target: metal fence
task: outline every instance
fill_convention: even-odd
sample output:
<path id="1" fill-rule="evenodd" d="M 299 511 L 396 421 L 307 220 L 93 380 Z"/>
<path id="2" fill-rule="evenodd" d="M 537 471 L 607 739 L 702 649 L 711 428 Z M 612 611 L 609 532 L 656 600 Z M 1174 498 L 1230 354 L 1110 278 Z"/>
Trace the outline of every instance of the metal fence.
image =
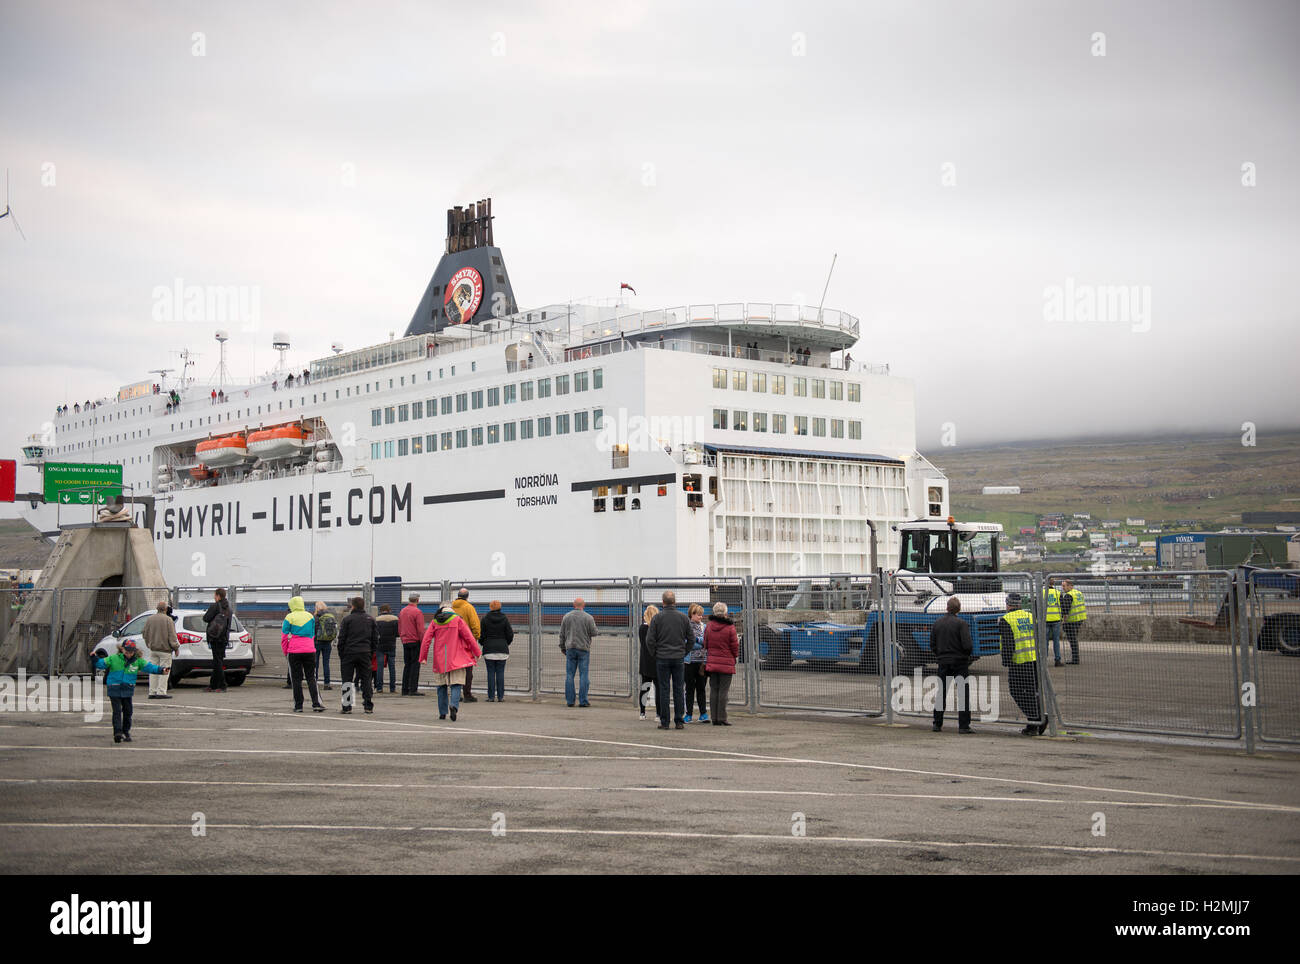
<path id="1" fill-rule="evenodd" d="M 971 631 L 977 657 L 970 668 L 976 717 L 1023 724 L 1027 718 L 1023 673 L 1016 677 L 1020 702 L 1013 697 L 1002 655 L 1008 592 L 1019 592 L 1034 618 L 1036 699 L 1052 733 L 1098 729 L 1239 741 L 1300 745 L 1300 572 L 1244 569 L 1130 574 L 887 574 L 775 578 L 679 578 L 493 581 L 251 586 L 227 587 L 236 618 L 255 643 L 250 675 L 283 679 L 287 667 L 278 642 L 290 597 L 301 594 L 310 610 L 320 600 L 341 619 L 352 597 L 391 605 L 395 613 L 414 591 L 427 618 L 463 586 L 481 618 L 496 599 L 515 630 L 505 680 L 512 695 L 564 694 L 567 657 L 559 649 L 560 622 L 579 596 L 598 625 L 589 663 L 590 696 L 634 698 L 641 688 L 639 631 L 646 606 L 672 589 L 681 608 L 726 603 L 742 646 L 729 702 L 750 709 L 836 711 L 881 716 L 925 716 L 933 709 L 936 664 L 929 632 L 955 594 Z M 181 617 L 200 621 L 215 587 L 103 587 L 0 591 L 0 672 L 85 673 L 93 644 L 140 623 L 167 594 Z M 1047 591 L 1071 580 L 1086 609 L 1086 619 L 1047 622 Z M 475 689 L 486 689 L 486 670 L 475 674 Z M 423 665 L 420 678 L 427 687 L 431 670 Z"/>

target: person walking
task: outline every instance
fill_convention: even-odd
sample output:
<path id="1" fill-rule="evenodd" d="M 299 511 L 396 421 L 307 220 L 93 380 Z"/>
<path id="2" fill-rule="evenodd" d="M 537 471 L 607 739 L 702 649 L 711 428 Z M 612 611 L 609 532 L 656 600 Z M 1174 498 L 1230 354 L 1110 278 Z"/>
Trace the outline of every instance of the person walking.
<path id="1" fill-rule="evenodd" d="M 397 641 L 399 633 L 399 617 L 392 613 L 390 604 L 381 604 L 376 622 L 377 626 L 377 660 L 375 668 L 375 693 L 383 693 L 383 679 L 385 664 L 387 664 L 390 694 L 396 692 L 396 676 L 395 661 Z"/>
<path id="2" fill-rule="evenodd" d="M 669 696 L 671 692 L 676 730 L 684 729 L 684 657 L 693 645 L 693 633 L 688 616 L 677 609 L 674 591 L 666 590 L 662 595 L 663 608 L 652 618 L 647 635 L 647 648 L 655 659 L 657 680 L 656 701 L 659 719 L 659 729 L 668 730 Z"/>
<path id="3" fill-rule="evenodd" d="M 224 588 L 219 588 L 214 591 L 214 601 L 208 608 L 203 616 L 206 627 L 206 638 L 212 654 L 212 669 L 209 685 L 204 692 L 226 692 L 227 688 L 224 670 L 224 660 L 229 641 L 229 635 L 231 627 L 231 611 Z"/>
<path id="4" fill-rule="evenodd" d="M 1021 608 L 1021 595 L 1013 592 L 1007 595 L 1007 611 L 1000 619 L 1001 664 L 1008 667 L 1008 686 L 1011 696 L 1029 721 L 1020 733 L 1028 736 L 1041 735 L 1047 729 L 1047 719 L 1041 708 L 1037 669 L 1037 654 L 1032 613 Z"/>
<path id="5" fill-rule="evenodd" d="M 504 673 L 509 654 L 509 648 L 514 636 L 513 628 L 507 615 L 502 612 L 500 600 L 492 600 L 489 604 L 489 611 L 482 621 L 480 642 L 488 677 L 487 694 L 487 702 L 504 702 Z"/>
<path id="6" fill-rule="evenodd" d="M 425 632 L 420 651 L 420 663 L 430 662 L 436 687 L 440 720 L 446 719 L 449 711 L 452 722 L 456 721 L 467 667 L 476 663 L 482 652 L 467 623 L 447 603 L 440 603 Z"/>
<path id="7" fill-rule="evenodd" d="M 357 686 L 361 687 L 364 710 L 367 714 L 373 713 L 372 684 L 372 666 L 377 649 L 378 639 L 376 622 L 365 610 L 364 598 L 358 596 L 351 599 L 351 610 L 339 624 L 337 645 L 340 659 L 340 668 L 342 687 L 341 714 L 351 713 L 355 700 Z"/>
<path id="8" fill-rule="evenodd" d="M 330 657 L 332 645 L 337 638 L 338 628 L 338 620 L 323 601 L 316 601 L 314 609 L 315 643 L 316 655 L 316 670 L 323 678 L 322 690 L 332 690 L 330 679 Z"/>
<path id="9" fill-rule="evenodd" d="M 585 609 L 585 601 L 581 596 L 573 600 L 573 609 L 563 617 L 560 627 L 560 646 L 566 657 L 565 682 L 565 697 L 568 708 L 575 706 L 575 674 L 580 675 L 580 683 L 576 696 L 578 707 L 589 707 L 589 665 L 592 640 L 597 633 L 596 621 Z"/>
<path id="10" fill-rule="evenodd" d="M 468 600 L 470 594 L 468 588 L 462 587 L 457 594 L 457 598 L 452 604 L 452 610 L 465 621 L 476 641 L 481 639 L 481 623 L 475 607 Z M 463 688 L 463 702 L 476 702 L 477 698 L 472 695 L 472 686 L 474 665 L 466 667 L 466 677 Z"/>
<path id="11" fill-rule="evenodd" d="M 657 685 L 657 673 L 656 660 L 647 647 L 647 638 L 649 625 L 660 609 L 652 604 L 646 607 L 643 616 L 643 621 L 639 629 L 639 669 L 641 681 L 639 692 L 639 717 L 642 721 L 647 718 L 646 708 L 649 696 Z M 656 691 L 655 701 L 657 707 L 659 699 Z"/>
<path id="12" fill-rule="evenodd" d="M 153 658 L 153 662 L 167 672 L 170 668 L 173 656 L 180 648 L 174 621 L 169 614 L 169 604 L 165 599 L 157 603 L 157 611 L 146 620 L 142 634 L 145 645 Z M 172 699 L 167 693 L 169 672 L 151 674 L 149 681 L 149 699 Z"/>
<path id="13" fill-rule="evenodd" d="M 1087 618 L 1086 603 L 1082 592 L 1074 587 L 1073 581 L 1063 579 L 1062 586 L 1061 606 L 1065 632 L 1071 651 L 1070 665 L 1078 665 L 1080 661 L 1079 634 L 1083 623 Z"/>
<path id="14" fill-rule="evenodd" d="M 120 652 L 98 658 L 95 664 L 96 670 L 106 670 L 106 688 L 112 707 L 112 723 L 115 743 L 132 742 L 131 731 L 133 712 L 133 697 L 138 673 L 142 671 L 151 674 L 160 674 L 169 672 L 156 664 L 147 662 L 140 656 L 136 643 L 128 638 L 122 644 Z"/>
<path id="15" fill-rule="evenodd" d="M 1055 578 L 1048 578 L 1045 594 L 1045 626 L 1047 638 L 1052 644 L 1054 656 L 1054 665 L 1058 667 L 1062 666 L 1061 655 L 1061 629 L 1062 615 L 1061 592 L 1055 588 Z"/>
<path id="16" fill-rule="evenodd" d="M 306 612 L 304 600 L 301 596 L 293 596 L 289 601 L 289 610 L 282 623 L 282 651 L 287 657 L 293 692 L 294 712 L 303 713 L 302 679 L 306 678 L 314 712 L 323 712 L 325 708 L 320 699 L 316 679 L 316 622 L 313 616 Z"/>
<path id="17" fill-rule="evenodd" d="M 947 613 L 936 621 L 930 629 L 930 650 L 938 662 L 940 686 L 937 700 L 933 713 L 932 731 L 940 732 L 943 726 L 949 682 L 954 683 L 955 701 L 958 716 L 958 733 L 972 734 L 968 675 L 969 666 L 973 653 L 973 642 L 968 622 L 960 618 L 961 603 L 959 597 L 953 596 L 947 600 Z"/>
<path id="18" fill-rule="evenodd" d="M 713 726 L 730 726 L 728 719 L 728 705 L 729 691 L 736 669 L 739 653 L 738 635 L 725 603 L 720 601 L 715 603 L 704 632 L 705 668 L 709 684 L 710 707 Z"/>
<path id="19" fill-rule="evenodd" d="M 685 714 L 682 720 L 686 723 L 692 722 L 692 709 L 698 705 L 700 723 L 710 722 L 706 700 L 707 676 L 705 669 L 706 654 L 704 648 L 705 625 L 703 607 L 697 603 L 691 603 L 688 608 L 688 617 L 690 621 L 692 633 L 692 647 L 684 659 Z"/>
<path id="20" fill-rule="evenodd" d="M 421 696 L 418 690 L 419 680 L 419 653 L 425 630 L 424 614 L 419 607 L 420 594 L 412 593 L 408 598 L 408 605 L 404 607 L 399 615 L 399 632 L 402 643 L 404 662 L 403 667 L 402 696 Z"/>

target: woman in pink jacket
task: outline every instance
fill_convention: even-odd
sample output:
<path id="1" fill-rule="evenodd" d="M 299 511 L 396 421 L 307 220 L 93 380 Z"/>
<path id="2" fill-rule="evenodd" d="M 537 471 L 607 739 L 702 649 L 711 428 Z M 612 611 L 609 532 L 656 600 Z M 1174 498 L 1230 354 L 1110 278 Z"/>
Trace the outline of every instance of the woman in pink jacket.
<path id="1" fill-rule="evenodd" d="M 722 726 L 732 725 L 727 721 L 727 704 L 730 686 L 735 673 L 739 651 L 738 636 L 732 620 L 728 618 L 726 603 L 717 602 L 705 628 L 703 645 L 706 652 L 705 670 L 708 675 L 710 694 L 710 714 L 713 725 Z"/>
<path id="2" fill-rule="evenodd" d="M 469 627 L 446 603 L 440 603 L 424 634 L 419 662 L 431 662 L 438 697 L 439 719 L 446 719 L 449 705 L 451 720 L 456 721 L 467 668 L 476 664 L 482 652 Z"/>

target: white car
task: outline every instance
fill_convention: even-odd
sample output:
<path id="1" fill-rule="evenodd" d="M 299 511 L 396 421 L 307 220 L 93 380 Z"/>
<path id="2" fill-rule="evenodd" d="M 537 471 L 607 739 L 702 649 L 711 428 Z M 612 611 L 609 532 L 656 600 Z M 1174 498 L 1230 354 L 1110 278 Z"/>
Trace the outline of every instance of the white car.
<path id="1" fill-rule="evenodd" d="M 212 669 L 212 653 L 206 639 L 205 609 L 173 609 L 180 649 L 174 656 L 170 671 L 170 683 L 174 684 L 190 674 L 209 674 Z M 224 660 L 227 686 L 241 686 L 252 667 L 254 654 L 251 635 L 240 623 L 237 616 L 232 615 L 230 642 Z M 150 612 L 134 618 L 102 639 L 95 648 L 109 654 L 117 652 L 123 639 L 129 638 L 134 640 L 142 656 L 152 662 L 152 655 L 142 638 L 145 621 L 154 613 Z M 147 682 L 147 675 L 141 674 L 136 682 Z"/>

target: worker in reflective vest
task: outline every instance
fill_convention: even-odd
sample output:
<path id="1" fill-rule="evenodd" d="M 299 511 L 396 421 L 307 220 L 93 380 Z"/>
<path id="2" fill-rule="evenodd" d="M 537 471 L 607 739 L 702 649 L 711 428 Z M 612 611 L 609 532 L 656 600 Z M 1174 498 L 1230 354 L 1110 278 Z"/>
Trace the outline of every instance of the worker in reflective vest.
<path id="1" fill-rule="evenodd" d="M 1055 666 L 1061 666 L 1060 640 L 1062 620 L 1061 593 L 1055 586 L 1055 579 L 1049 577 L 1046 588 L 1045 623 L 1047 638 L 1052 644 Z"/>
<path id="2" fill-rule="evenodd" d="M 1008 688 L 1012 697 L 1029 722 L 1020 733 L 1029 736 L 1039 735 L 1046 731 L 1047 719 L 1041 708 L 1037 672 L 1037 657 L 1033 615 L 1027 610 L 1021 608 L 1021 595 L 1013 592 L 1007 595 L 1007 611 L 999 622 L 1002 666 L 1008 666 Z"/>
<path id="3" fill-rule="evenodd" d="M 1082 592 L 1074 588 L 1073 582 L 1065 579 L 1062 584 L 1061 606 L 1064 629 L 1071 651 L 1070 663 L 1077 665 L 1079 661 L 1079 633 L 1083 622 L 1087 620 L 1086 604 Z"/>

